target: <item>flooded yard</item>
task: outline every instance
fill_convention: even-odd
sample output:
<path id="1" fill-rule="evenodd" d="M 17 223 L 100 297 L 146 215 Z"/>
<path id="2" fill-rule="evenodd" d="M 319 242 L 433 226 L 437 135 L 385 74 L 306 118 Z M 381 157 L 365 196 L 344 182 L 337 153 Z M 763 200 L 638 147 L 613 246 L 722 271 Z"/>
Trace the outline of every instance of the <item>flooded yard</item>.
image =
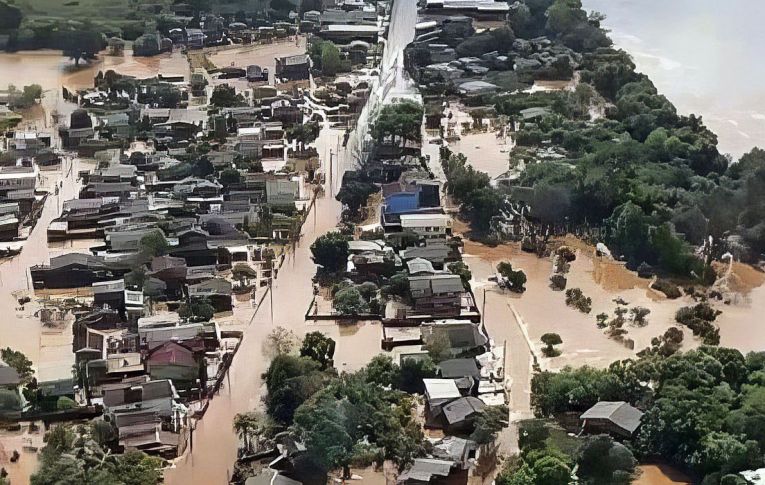
<path id="1" fill-rule="evenodd" d="M 638 478 L 633 481 L 631 485 L 691 485 L 690 479 L 682 473 L 668 465 L 660 464 L 662 465 L 642 465 L 637 467 L 640 474 Z"/>
<path id="2" fill-rule="evenodd" d="M 513 308 L 522 320 L 535 353 L 541 357 L 541 335 L 548 332 L 558 333 L 562 337 L 561 356 L 553 358 L 541 358 L 540 364 L 543 368 L 558 369 L 568 365 L 587 365 L 605 367 L 615 360 L 633 357 L 636 352 L 650 345 L 650 340 L 675 325 L 674 314 L 679 307 L 689 303 L 685 299 L 669 300 L 647 288 L 647 281 L 635 278 L 635 286 L 625 286 L 623 280 L 629 280 L 624 267 L 609 267 L 614 263 L 602 263 L 583 251 L 579 251 L 568 275 L 568 288 L 580 288 L 586 296 L 592 298 L 592 310 L 588 315 L 566 305 L 564 291 L 555 291 L 549 287 L 549 278 L 552 268 L 551 259 L 523 252 L 515 245 L 504 245 L 493 249 L 471 243 L 466 245 L 466 259 L 473 272 L 477 297 L 481 302 L 481 293 L 486 289 L 487 302 L 496 301 L 486 309 L 486 318 L 492 320 L 491 312 L 498 312 L 507 320 L 513 321 Z M 602 312 L 613 315 L 616 297 L 627 301 L 629 307 L 642 306 L 651 310 L 644 327 L 624 325 L 629 332 L 626 337 L 635 340 L 634 351 L 610 338 L 596 326 L 595 316 Z M 487 281 L 500 261 L 510 261 L 515 269 L 522 269 L 527 275 L 526 291 L 520 294 L 499 290 L 495 283 Z M 528 353 L 528 343 L 511 341 L 511 345 L 518 351 Z M 698 344 L 687 330 L 684 348 L 694 348 Z"/>
<path id="3" fill-rule="evenodd" d="M 238 67 L 246 69 L 250 65 L 256 65 L 269 70 L 269 83 L 274 84 L 275 66 L 275 58 L 279 57 L 296 55 L 306 53 L 306 39 L 303 35 L 295 38 L 280 40 L 272 44 L 255 44 L 221 48 L 212 50 L 207 55 L 208 59 L 219 68 L 226 67 Z M 246 84 L 246 80 L 221 80 L 221 82 L 233 82 Z"/>
<path id="4" fill-rule="evenodd" d="M 467 108 L 458 104 L 451 103 L 445 110 L 445 117 L 442 121 L 442 125 L 447 127 L 445 135 L 449 141 L 448 146 L 454 153 L 463 153 L 474 168 L 485 172 L 493 179 L 509 170 L 509 153 L 514 145 L 508 131 L 500 129 L 487 119 L 481 119 L 480 126 L 476 126 L 474 118 L 470 114 Z"/>

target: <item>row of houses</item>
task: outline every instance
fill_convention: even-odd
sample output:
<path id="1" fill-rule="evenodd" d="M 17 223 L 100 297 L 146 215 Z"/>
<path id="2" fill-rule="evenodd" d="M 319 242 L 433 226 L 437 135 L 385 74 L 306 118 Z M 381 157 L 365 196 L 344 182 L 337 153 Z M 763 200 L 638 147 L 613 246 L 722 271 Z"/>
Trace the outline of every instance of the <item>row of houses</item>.
<path id="1" fill-rule="evenodd" d="M 41 186 L 41 180 L 46 171 L 61 167 L 62 157 L 51 148 L 52 134 L 30 130 L 15 130 L 7 133 L 0 143 L 0 241 L 12 242 L 24 239 L 39 216 L 47 193 Z"/>
<path id="2" fill-rule="evenodd" d="M 48 295 L 46 305 L 75 318 L 72 326 L 76 376 L 61 385 L 62 393 L 82 408 L 101 414 L 119 436 L 114 451 L 137 449 L 168 458 L 181 454 L 188 442 L 190 417 L 204 413 L 206 400 L 217 391 L 241 339 L 240 330 L 221 330 L 221 320 L 235 321 L 238 307 L 251 308 L 277 273 L 283 247 L 299 229 L 310 197 L 316 153 L 303 146 L 299 151 L 286 137 L 289 129 L 305 121 L 299 99 L 270 86 L 235 87 L 243 104 L 209 111 L 205 103 L 197 102 L 189 82 L 169 76 L 142 81 L 109 73 L 96 77 L 94 88 L 70 97 L 81 104 L 59 131 L 65 148 L 96 163 L 76 175 L 80 189 L 76 198 L 60 201 L 60 212 L 47 226 L 48 242 L 78 239 L 91 241 L 87 250 L 63 253 L 30 268 L 31 289 Z M 168 93 L 182 94 L 171 107 L 157 107 Z M 61 292 L 78 295 L 75 301 L 55 296 Z M 29 404 L 20 403 L 20 411 L 27 414 Z"/>

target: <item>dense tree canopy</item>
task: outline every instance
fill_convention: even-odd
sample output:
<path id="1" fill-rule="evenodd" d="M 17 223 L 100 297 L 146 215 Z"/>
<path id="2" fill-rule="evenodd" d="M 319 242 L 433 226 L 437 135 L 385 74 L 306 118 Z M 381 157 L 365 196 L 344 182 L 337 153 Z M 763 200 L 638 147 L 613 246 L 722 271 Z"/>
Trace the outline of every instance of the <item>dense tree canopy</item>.
<path id="1" fill-rule="evenodd" d="M 372 129 L 372 136 L 380 142 L 388 138 L 394 142 L 419 141 L 421 138 L 421 126 L 424 113 L 424 109 L 422 105 L 413 101 L 407 100 L 396 103 L 390 104 L 384 106 L 374 123 Z"/>
<path id="2" fill-rule="evenodd" d="M 311 246 L 311 250 L 314 262 L 318 265 L 322 266 L 326 271 L 333 272 L 344 269 L 346 264 L 349 252 L 347 237 L 339 232 L 329 232 L 316 240 Z"/>
<path id="3" fill-rule="evenodd" d="M 79 65 L 80 59 L 89 60 L 95 58 L 96 54 L 106 46 L 105 40 L 102 34 L 94 31 L 84 30 L 72 30 L 62 34 L 60 39 L 62 51 L 64 55 L 75 61 L 75 65 Z"/>
<path id="4" fill-rule="evenodd" d="M 424 452 L 423 434 L 419 426 L 411 416 L 412 403 L 409 397 L 398 391 L 386 390 L 378 384 L 365 380 L 365 371 L 354 374 L 345 374 L 315 394 L 296 411 L 295 418 L 296 433 L 305 440 L 310 459 L 320 469 L 327 471 L 343 467 L 345 477 L 349 477 L 349 468 L 352 463 L 368 464 L 374 461 L 393 460 L 401 470 Z"/>
<path id="5" fill-rule="evenodd" d="M 112 454 L 98 441 L 103 434 L 96 432 L 100 425 L 94 425 L 89 428 L 83 426 L 73 427 L 66 425 L 58 425 L 45 435 L 46 444 L 40 455 L 40 467 L 31 477 L 30 482 L 34 485 L 99 485 L 103 484 L 146 485 L 159 484 L 162 479 L 162 459 L 151 457 L 140 451 L 128 451 L 123 454 Z"/>
<path id="6" fill-rule="evenodd" d="M 236 93 L 236 89 L 226 84 L 220 84 L 214 88 L 213 92 L 210 99 L 210 103 L 217 107 L 233 107 L 242 106 L 245 104 L 245 100 L 241 95 Z"/>
<path id="7" fill-rule="evenodd" d="M 738 350 L 716 347 L 703 347 L 684 353 L 676 353 L 668 357 L 654 353 L 645 353 L 640 359 L 616 362 L 608 370 L 597 370 L 585 367 L 575 369 L 567 368 L 558 373 L 541 372 L 532 379 L 532 406 L 540 417 L 569 411 L 582 412 L 600 400 L 626 400 L 644 409 L 645 414 L 633 442 L 634 449 L 642 456 L 663 456 L 699 475 L 718 476 L 763 466 L 762 450 L 765 445 L 765 385 L 765 353 L 752 353 L 744 357 Z M 597 467 L 597 460 L 592 457 L 587 473 L 597 476 L 608 471 Z M 626 464 L 631 461 L 622 450 L 615 450 L 615 462 Z M 598 456 L 600 452 L 590 451 L 588 456 Z M 605 446 L 603 442 L 595 443 L 597 449 Z"/>

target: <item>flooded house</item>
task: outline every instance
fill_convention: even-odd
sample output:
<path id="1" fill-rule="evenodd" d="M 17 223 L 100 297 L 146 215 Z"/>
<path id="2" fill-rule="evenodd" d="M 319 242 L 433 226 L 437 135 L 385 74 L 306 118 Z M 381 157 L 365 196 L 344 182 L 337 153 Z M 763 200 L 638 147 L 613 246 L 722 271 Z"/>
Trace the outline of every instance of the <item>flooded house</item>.
<path id="1" fill-rule="evenodd" d="M 14 165 L 6 166 L 0 166 L 0 202 L 11 203 L 17 203 L 19 207 L 19 214 L 26 214 L 30 212 L 34 203 L 36 194 L 35 193 L 39 176 L 39 170 L 36 164 L 30 159 L 18 159 Z"/>
<path id="2" fill-rule="evenodd" d="M 205 45 L 206 37 L 205 33 L 201 29 L 197 28 L 186 28 L 186 44 L 189 49 L 202 49 Z"/>
<path id="3" fill-rule="evenodd" d="M 316 35 L 326 40 L 341 44 L 345 44 L 355 40 L 361 40 L 373 44 L 377 43 L 378 37 L 380 30 L 377 25 L 355 24 L 328 24 L 322 26 Z"/>
<path id="4" fill-rule="evenodd" d="M 126 449 L 137 449 L 147 453 L 169 458 L 177 456 L 182 441 L 179 432 L 183 427 L 183 420 L 187 413 L 187 409 L 176 401 L 180 398 L 171 380 L 151 380 L 147 378 L 104 386 L 103 398 L 104 414 L 117 429 L 119 445 Z"/>
<path id="5" fill-rule="evenodd" d="M 305 80 L 309 79 L 310 63 L 310 57 L 306 54 L 297 55 L 275 58 L 275 77 L 283 82 L 286 81 L 292 81 Z"/>
<path id="6" fill-rule="evenodd" d="M 88 287 L 95 283 L 113 280 L 123 276 L 131 269 L 119 264 L 107 263 L 104 258 L 80 253 L 67 253 L 50 259 L 49 265 L 36 265 L 29 268 L 34 289 L 55 288 L 69 288 Z"/>
<path id="7" fill-rule="evenodd" d="M 640 425 L 643 414 L 642 412 L 624 401 L 600 401 L 579 416 L 581 424 L 583 430 L 592 434 L 605 433 L 620 437 L 628 438 L 632 436 Z"/>

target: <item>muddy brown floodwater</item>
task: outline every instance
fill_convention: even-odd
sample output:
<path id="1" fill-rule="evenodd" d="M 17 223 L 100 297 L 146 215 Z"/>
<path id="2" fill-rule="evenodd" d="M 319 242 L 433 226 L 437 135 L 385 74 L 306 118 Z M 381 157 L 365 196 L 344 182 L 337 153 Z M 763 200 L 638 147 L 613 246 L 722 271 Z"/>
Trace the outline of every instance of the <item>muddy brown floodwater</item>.
<path id="1" fill-rule="evenodd" d="M 690 479 L 679 471 L 667 465 L 662 464 L 660 465 L 643 465 L 638 467 L 639 477 L 632 482 L 632 485 L 690 485 Z"/>
<path id="2" fill-rule="evenodd" d="M 291 330 L 299 337 L 310 331 L 321 331 L 337 341 L 335 364 L 339 371 L 354 371 L 366 364 L 372 356 L 380 352 L 382 332 L 379 323 L 367 322 L 342 327 L 334 322 L 305 322 L 305 314 L 314 292 L 310 283 L 316 268 L 311 258 L 310 246 L 317 237 L 335 228 L 339 220 L 341 205 L 329 195 L 317 200 L 302 229 L 300 243 L 286 258 L 273 287 L 273 322 L 271 316 L 271 297 L 266 297 L 244 332 L 244 338 L 220 394 L 213 398 L 203 419 L 197 422 L 194 434 L 192 451 L 176 460 L 175 466 L 165 473 L 166 482 L 173 484 L 211 484 L 226 483 L 232 472 L 239 440 L 231 429 L 234 414 L 260 408 L 265 394 L 261 375 L 267 368 L 270 359 L 263 353 L 263 342 L 270 331 L 278 325 Z M 325 128 L 317 141 L 318 152 L 323 154 L 325 146 L 335 147 L 342 131 Z M 370 470 L 365 470 L 363 474 L 376 474 Z"/>
<path id="3" fill-rule="evenodd" d="M 275 68 L 275 58 L 278 57 L 302 54 L 306 52 L 306 40 L 303 35 L 296 39 L 292 38 L 282 40 L 272 44 L 256 44 L 233 47 L 229 46 L 207 53 L 208 59 L 219 68 L 232 66 L 246 69 L 250 65 L 256 65 L 269 70 L 269 83 L 274 84 Z M 247 86 L 246 80 L 221 80 L 221 82 L 238 85 Z"/>

